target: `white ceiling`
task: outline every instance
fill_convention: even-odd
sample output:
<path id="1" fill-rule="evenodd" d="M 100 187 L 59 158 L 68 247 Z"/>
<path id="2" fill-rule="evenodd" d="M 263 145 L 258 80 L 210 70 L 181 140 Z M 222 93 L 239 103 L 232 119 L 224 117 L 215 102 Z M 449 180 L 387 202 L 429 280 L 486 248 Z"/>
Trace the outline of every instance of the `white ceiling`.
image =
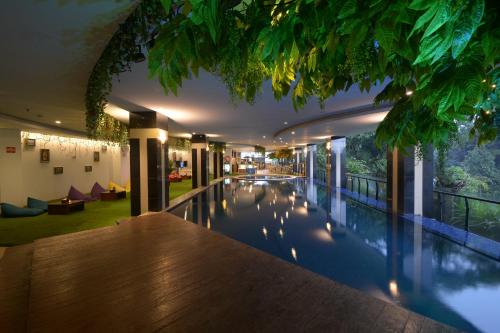
<path id="1" fill-rule="evenodd" d="M 177 96 L 170 93 L 167 97 L 157 79 L 148 79 L 147 62 L 134 64 L 131 72 L 124 73 L 114 81 L 110 101 L 129 111 L 148 109 L 163 112 L 176 122 L 175 135 L 194 132 L 207 134 L 214 140 L 272 147 L 280 145 L 280 140 L 272 135 L 281 129 L 316 118 L 359 107 L 372 105 L 374 96 L 382 89 L 382 85 L 375 87 L 368 93 L 361 93 L 356 85 L 348 91 L 338 94 L 327 101 L 325 108 L 321 109 L 318 103 L 312 100 L 302 109 L 294 111 L 290 97 L 286 97 L 278 102 L 273 96 L 270 82 L 266 82 L 254 105 L 241 101 L 233 102 L 224 84 L 217 78 L 201 70 L 199 77 L 185 81 Z M 322 141 L 324 136 L 354 134 L 374 129 L 386 113 L 375 115 L 366 115 L 359 117 L 345 117 L 341 120 L 332 120 L 295 130 L 296 135 L 281 135 L 283 142 L 291 146 L 306 142 Z"/>
<path id="2" fill-rule="evenodd" d="M 81 131 L 85 130 L 85 108 L 84 99 L 88 77 L 105 46 L 116 30 L 119 23 L 127 17 L 137 1 L 124 0 L 1 0 L 0 21 L 2 36 L 0 59 L 0 113 L 11 115 L 33 121 L 53 125 L 56 120 L 60 120 L 62 127 Z"/>
<path id="3" fill-rule="evenodd" d="M 52 126 L 59 119 L 63 128 L 80 131 L 85 131 L 85 91 L 88 78 L 95 63 L 120 22 L 127 17 L 138 0 L 17 0 L 3 1 L 0 13 L 0 26 L 3 32 L 2 49 L 0 56 L 0 113 Z M 132 72 L 124 73 L 114 81 L 111 101 L 123 109 L 131 111 L 149 109 L 163 112 L 171 118 L 170 133 L 176 135 L 187 135 L 193 132 L 208 134 L 213 140 L 271 147 L 280 145 L 279 138 L 273 138 L 273 134 L 285 128 L 331 114 L 341 113 L 346 110 L 371 105 L 374 97 L 383 87 L 377 86 L 368 94 L 363 94 L 355 87 L 330 99 L 323 110 L 313 100 L 303 109 L 294 112 L 289 96 L 278 102 L 274 99 L 269 81 L 265 83 L 262 94 L 253 106 L 243 102 L 232 102 L 225 86 L 216 78 L 205 72 L 200 72 L 200 77 L 185 81 L 177 96 L 165 96 L 162 88 L 156 79 L 148 80 L 147 63 L 134 64 Z M 280 134 L 284 145 L 287 141 L 289 146 L 305 143 L 321 141 L 325 136 L 351 134 L 373 129 L 383 117 L 383 113 L 350 117 L 345 115 L 340 119 L 330 119 L 295 128 Z"/>

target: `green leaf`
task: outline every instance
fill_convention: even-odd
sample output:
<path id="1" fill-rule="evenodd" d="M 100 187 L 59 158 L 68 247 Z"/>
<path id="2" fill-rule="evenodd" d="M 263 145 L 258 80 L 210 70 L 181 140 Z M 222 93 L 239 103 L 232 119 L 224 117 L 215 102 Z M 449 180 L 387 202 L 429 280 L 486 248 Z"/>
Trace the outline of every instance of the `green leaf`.
<path id="1" fill-rule="evenodd" d="M 431 0 L 414 0 L 409 6 L 408 8 L 415 10 L 424 10 L 430 7 L 435 1 Z"/>
<path id="2" fill-rule="evenodd" d="M 457 27 L 453 34 L 452 49 L 452 57 L 456 59 L 463 51 L 467 45 L 473 34 L 476 30 L 480 23 L 483 15 L 484 9 L 484 0 L 473 0 L 472 3 L 470 12 L 468 11 L 464 11 Z"/>
<path id="3" fill-rule="evenodd" d="M 436 13 L 439 8 L 439 3 L 435 2 L 425 13 L 421 15 L 415 24 L 411 32 L 410 33 L 409 37 L 413 35 L 413 33 L 414 33 L 420 29 L 435 16 Z"/>
<path id="4" fill-rule="evenodd" d="M 340 19 L 343 19 L 347 17 L 356 13 L 358 7 L 357 2 L 356 0 L 347 0 L 342 7 L 338 15 L 339 20 Z"/>
<path id="5" fill-rule="evenodd" d="M 165 10 L 167 14 L 169 14 L 171 9 L 172 4 L 172 0 L 160 0 L 162 5 Z"/>
<path id="6" fill-rule="evenodd" d="M 450 19 L 451 15 L 449 6 L 447 2 L 441 2 L 432 21 L 429 24 L 427 28 L 424 33 L 423 38 L 429 36 L 441 27 Z"/>

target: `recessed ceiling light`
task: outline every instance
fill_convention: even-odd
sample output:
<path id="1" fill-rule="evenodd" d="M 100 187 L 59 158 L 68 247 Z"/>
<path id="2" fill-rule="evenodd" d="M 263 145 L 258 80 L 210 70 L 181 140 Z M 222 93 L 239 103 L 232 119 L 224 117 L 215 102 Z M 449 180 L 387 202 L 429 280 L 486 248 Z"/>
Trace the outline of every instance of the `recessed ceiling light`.
<path id="1" fill-rule="evenodd" d="M 286 125 L 289 123 L 286 121 L 283 123 Z"/>
<path id="2" fill-rule="evenodd" d="M 292 131 L 291 134 L 294 135 L 295 135 L 295 131 Z"/>
<path id="3" fill-rule="evenodd" d="M 267 137 L 264 135 L 261 137 L 264 139 Z"/>
<path id="4" fill-rule="evenodd" d="M 57 124 L 61 124 L 61 121 L 60 120 L 56 120 L 55 123 Z"/>
<path id="5" fill-rule="evenodd" d="M 193 132 L 192 131 L 192 135 L 195 135 L 197 133 Z"/>

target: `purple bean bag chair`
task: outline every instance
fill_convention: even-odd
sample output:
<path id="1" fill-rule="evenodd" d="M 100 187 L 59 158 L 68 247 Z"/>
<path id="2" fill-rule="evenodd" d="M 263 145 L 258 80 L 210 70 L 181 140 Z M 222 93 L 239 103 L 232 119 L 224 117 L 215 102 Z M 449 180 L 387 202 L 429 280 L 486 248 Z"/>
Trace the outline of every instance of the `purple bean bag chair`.
<path id="1" fill-rule="evenodd" d="M 100 199 L 100 195 L 101 193 L 106 191 L 97 181 L 93 186 L 91 190 L 91 191 L 90 195 L 92 199 L 96 200 Z"/>
<path id="2" fill-rule="evenodd" d="M 71 186 L 67 197 L 71 200 L 77 200 L 92 201 L 92 199 L 91 197 L 84 194 L 76 189 L 75 187 Z"/>

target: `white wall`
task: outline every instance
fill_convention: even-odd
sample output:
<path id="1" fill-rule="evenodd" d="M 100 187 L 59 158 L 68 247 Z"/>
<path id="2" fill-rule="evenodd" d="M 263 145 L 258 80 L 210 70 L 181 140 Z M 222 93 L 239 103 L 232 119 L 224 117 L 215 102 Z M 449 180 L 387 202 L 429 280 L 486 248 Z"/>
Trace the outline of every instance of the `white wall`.
<path id="1" fill-rule="evenodd" d="M 29 134 L 30 138 L 36 138 L 36 147 L 28 147 L 23 143 L 20 130 L 0 129 L 0 147 L 1 151 L 0 158 L 1 163 L 0 172 L 0 201 L 25 206 L 27 195 L 44 200 L 56 199 L 66 196 L 71 185 L 83 192 L 88 193 L 95 182 L 99 182 L 103 187 L 107 187 L 110 180 L 124 185 L 129 181 L 129 156 L 128 149 L 122 150 L 118 145 L 108 145 L 105 152 L 102 148 L 103 142 L 86 140 L 79 138 L 60 137 L 36 134 Z M 50 163 L 40 163 L 40 149 L 50 149 Z M 16 154 L 6 154 L 5 146 L 14 146 L 14 142 L 18 148 Z M 54 175 L 54 167 L 64 167 L 63 174 Z M 94 151 L 100 151 L 100 162 L 94 162 Z M 84 168 L 87 164 L 92 166 L 92 172 L 85 172 Z M 25 132 L 24 137 L 29 135 Z"/>

